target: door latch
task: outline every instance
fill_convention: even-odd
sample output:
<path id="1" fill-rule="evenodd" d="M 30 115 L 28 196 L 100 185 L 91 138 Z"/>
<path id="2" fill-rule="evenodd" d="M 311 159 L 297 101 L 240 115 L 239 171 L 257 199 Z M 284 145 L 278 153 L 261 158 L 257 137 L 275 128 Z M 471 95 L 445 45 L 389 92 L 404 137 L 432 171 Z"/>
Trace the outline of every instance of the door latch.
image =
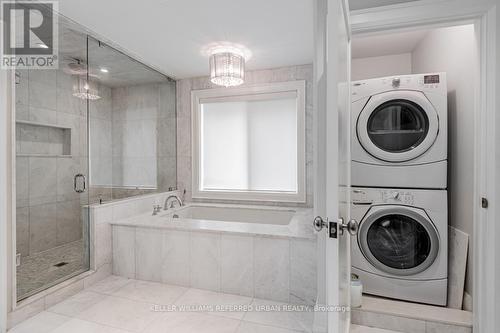
<path id="1" fill-rule="evenodd" d="M 336 222 L 329 222 L 329 237 L 332 238 L 338 238 L 338 223 Z"/>

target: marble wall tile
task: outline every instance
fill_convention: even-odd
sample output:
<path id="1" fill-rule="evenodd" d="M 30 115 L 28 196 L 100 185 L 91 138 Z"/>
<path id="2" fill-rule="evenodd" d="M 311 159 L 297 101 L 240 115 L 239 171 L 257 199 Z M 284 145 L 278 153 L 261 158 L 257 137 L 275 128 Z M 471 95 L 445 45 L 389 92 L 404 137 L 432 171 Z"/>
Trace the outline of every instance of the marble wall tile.
<path id="1" fill-rule="evenodd" d="M 210 290 L 220 292 L 220 257 L 221 235 L 216 233 L 191 233 L 190 242 L 191 253 L 190 258 L 190 283 L 191 287 Z"/>
<path id="2" fill-rule="evenodd" d="M 106 264 L 112 264 L 112 228 L 110 224 L 106 223 L 95 224 L 95 234 L 94 247 L 95 255 L 95 265 L 97 268 L 101 267 Z"/>
<path id="3" fill-rule="evenodd" d="M 53 109 L 45 109 L 40 107 L 34 106 L 30 106 L 29 109 L 29 120 L 34 122 L 38 122 L 46 124 L 56 124 L 57 120 L 57 111 Z"/>
<path id="4" fill-rule="evenodd" d="M 158 133 L 157 138 L 158 156 L 169 157 L 176 155 L 176 122 L 175 118 L 162 118 L 158 120 Z"/>
<path id="5" fill-rule="evenodd" d="M 96 225 L 108 223 L 112 221 L 113 219 L 113 207 L 111 206 L 102 206 L 98 207 L 94 207 L 94 215 L 95 223 Z"/>
<path id="6" fill-rule="evenodd" d="M 72 81 L 69 82 L 69 86 L 62 86 L 63 83 L 60 83 L 58 77 L 58 87 L 56 96 L 57 100 L 56 108 L 58 112 L 68 113 L 76 115 L 85 115 L 87 107 L 86 105 L 86 101 L 76 97 L 72 95 Z M 65 74 L 64 77 L 68 77 Z"/>
<path id="7" fill-rule="evenodd" d="M 180 80 L 176 81 L 176 94 L 177 116 L 179 118 L 184 117 L 191 118 L 191 98 L 192 82 L 188 78 L 184 80 Z"/>
<path id="8" fill-rule="evenodd" d="M 16 73 L 20 76 L 19 80 L 19 84 L 16 84 L 16 113 L 19 112 L 17 108 L 21 105 L 28 106 L 29 104 L 29 74 L 27 70 L 16 70 Z M 27 120 L 27 117 L 22 119 Z"/>
<path id="9" fill-rule="evenodd" d="M 29 157 L 16 157 L 16 203 L 17 207 L 25 207 L 29 205 Z"/>
<path id="10" fill-rule="evenodd" d="M 19 140 L 20 146 L 20 150 L 17 150 L 21 153 L 36 154 L 49 154 L 48 140 L 49 142 L 49 129 L 46 127 L 34 126 L 23 124 L 16 124 L 20 129 L 20 136 Z"/>
<path id="11" fill-rule="evenodd" d="M 256 298 L 270 299 L 285 302 L 289 302 L 290 272 L 290 263 L 289 259 L 290 253 L 289 239 L 256 237 L 254 240 L 254 280 L 255 278 L 254 294 Z"/>
<path id="12" fill-rule="evenodd" d="M 29 210 L 30 220 L 30 254 L 37 253 L 57 246 L 57 240 L 56 236 L 57 232 L 57 224 L 56 217 L 57 207 L 55 203 L 51 203 L 34 206 L 30 206 Z"/>
<path id="13" fill-rule="evenodd" d="M 29 243 L 30 239 L 29 222 L 29 207 L 25 207 L 21 208 L 19 206 L 16 210 L 16 241 L 17 253 L 19 253 L 23 256 L 29 256 Z"/>
<path id="14" fill-rule="evenodd" d="M 71 129 L 71 137 L 70 152 L 72 156 L 79 156 L 83 153 L 81 144 L 80 137 L 82 133 L 82 129 L 86 130 L 87 127 L 86 122 L 86 118 L 81 116 L 67 113 L 59 112 L 57 116 L 57 124 Z"/>
<path id="15" fill-rule="evenodd" d="M 135 253 L 135 228 L 120 226 L 113 226 L 112 234 L 113 240 L 113 274 L 129 278 L 136 278 Z"/>
<path id="16" fill-rule="evenodd" d="M 191 159 L 190 157 L 180 156 L 178 154 L 177 161 L 177 181 L 179 188 L 184 189 L 188 190 L 186 191 L 191 191 L 192 187 L 191 171 L 192 169 L 191 163 Z"/>
<path id="17" fill-rule="evenodd" d="M 177 120 L 177 155 L 187 157 L 191 156 L 191 117 L 178 117 Z"/>
<path id="18" fill-rule="evenodd" d="M 22 104 L 18 103 L 15 107 L 15 114 L 16 120 L 20 120 L 29 121 L 30 114 L 29 113 L 29 106 L 26 104 Z M 16 88 L 16 93 L 17 95 L 18 91 Z"/>
<path id="19" fill-rule="evenodd" d="M 253 297 L 254 293 L 253 287 L 254 283 L 253 254 L 253 237 L 247 236 L 236 236 L 223 234 L 221 237 L 221 291 L 225 293 L 236 294 Z"/>
<path id="20" fill-rule="evenodd" d="M 175 120 L 176 114 L 176 82 L 167 82 L 169 83 L 159 84 L 159 94 L 160 98 L 159 103 L 159 118 L 174 118 Z"/>
<path id="21" fill-rule="evenodd" d="M 165 230 L 163 234 L 163 248 L 161 258 L 162 258 L 161 269 L 163 283 L 185 286 L 190 286 L 190 233 L 183 231 Z"/>
<path id="22" fill-rule="evenodd" d="M 32 69 L 34 70 L 29 70 L 29 76 L 30 84 L 33 83 L 44 84 L 50 87 L 55 89 L 57 82 L 57 72 L 59 71 L 46 69 L 47 70 L 39 69 Z"/>
<path id="23" fill-rule="evenodd" d="M 161 189 L 167 190 L 171 188 L 177 187 L 176 158 L 174 157 L 159 157 L 157 162 L 158 166 L 158 187 Z"/>
<path id="24" fill-rule="evenodd" d="M 35 106 L 45 109 L 57 110 L 57 100 L 56 83 L 54 80 L 54 83 L 50 85 L 46 83 L 34 82 L 29 82 L 29 104 Z"/>
<path id="25" fill-rule="evenodd" d="M 314 305 L 316 301 L 317 291 L 316 285 L 317 279 L 317 258 L 316 254 L 317 250 L 315 241 L 295 239 L 290 239 L 290 302 L 292 303 Z"/>
<path id="26" fill-rule="evenodd" d="M 131 200 L 133 201 L 118 203 L 114 205 L 113 206 L 113 220 L 117 220 L 121 219 L 138 214 L 140 211 L 139 207 L 136 200 Z"/>
<path id="27" fill-rule="evenodd" d="M 70 158 L 64 158 L 56 158 L 57 168 L 57 201 L 65 201 L 78 199 L 78 194 L 74 190 L 74 176 L 79 173 L 83 173 L 85 174 L 84 170 L 80 170 L 79 165 L 80 162 L 78 158 L 74 157 Z"/>
<path id="28" fill-rule="evenodd" d="M 57 241 L 57 245 L 61 245 L 78 240 L 82 238 L 82 234 L 83 228 L 80 218 L 82 212 L 80 203 L 79 199 L 70 201 L 59 202 L 56 204 L 57 210 L 57 230 L 56 235 Z"/>
<path id="29" fill-rule="evenodd" d="M 57 178 L 56 159 L 52 158 L 38 157 L 29 157 L 29 178 L 30 182 L 29 189 L 29 193 L 30 205 L 33 205 L 51 202 L 55 202 L 57 194 Z"/>
<path id="30" fill-rule="evenodd" d="M 162 272 L 160 268 L 162 263 L 162 257 L 163 239 L 162 230 L 145 228 L 137 228 L 136 231 L 135 249 L 136 261 L 136 279 L 157 282 L 161 282 L 162 278 Z"/>
<path id="31" fill-rule="evenodd" d="M 96 156 L 91 158 L 90 163 L 91 168 L 92 172 L 90 180 L 92 186 L 113 186 L 113 165 L 112 167 L 113 159 L 111 156 Z"/>

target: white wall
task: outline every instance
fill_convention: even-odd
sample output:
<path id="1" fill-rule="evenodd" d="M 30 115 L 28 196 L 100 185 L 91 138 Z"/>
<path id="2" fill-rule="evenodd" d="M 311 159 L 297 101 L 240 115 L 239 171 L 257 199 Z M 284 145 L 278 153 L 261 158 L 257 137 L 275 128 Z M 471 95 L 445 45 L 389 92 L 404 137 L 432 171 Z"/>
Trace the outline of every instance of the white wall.
<path id="1" fill-rule="evenodd" d="M 449 135 L 449 172 L 448 176 L 449 188 L 449 220 L 451 225 L 469 234 L 472 243 L 473 225 L 473 214 L 474 204 L 477 200 L 473 197 L 474 179 L 474 106 L 475 101 L 473 89 L 474 85 L 476 62 L 478 58 L 476 52 L 476 39 L 473 25 L 437 29 L 431 32 L 418 44 L 412 55 L 412 65 L 414 73 L 436 72 L 447 72 L 448 86 L 448 113 Z M 466 280 L 466 290 L 470 295 L 472 292 L 472 244 L 469 242 L 469 265 Z"/>
<path id="2" fill-rule="evenodd" d="M 412 74 L 412 56 L 409 52 L 404 54 L 392 55 L 375 57 L 359 58 L 352 59 L 351 72 L 352 81 L 356 81 L 366 79 L 396 75 Z"/>

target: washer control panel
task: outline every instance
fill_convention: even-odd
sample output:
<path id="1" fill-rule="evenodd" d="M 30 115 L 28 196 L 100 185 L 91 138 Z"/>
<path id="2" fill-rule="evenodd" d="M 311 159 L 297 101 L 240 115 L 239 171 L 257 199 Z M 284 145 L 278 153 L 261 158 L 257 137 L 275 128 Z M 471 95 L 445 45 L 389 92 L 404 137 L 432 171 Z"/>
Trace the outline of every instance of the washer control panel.
<path id="1" fill-rule="evenodd" d="M 414 194 L 410 191 L 398 189 L 373 189 L 357 188 L 353 188 L 351 194 L 351 198 L 352 204 L 357 205 L 355 206 L 368 205 L 385 203 L 390 204 L 397 204 L 413 206 L 415 201 Z"/>
<path id="2" fill-rule="evenodd" d="M 385 203 L 398 203 L 408 205 L 413 205 L 414 203 L 414 199 L 413 195 L 409 192 L 400 190 L 385 190 L 381 191 L 381 201 Z"/>

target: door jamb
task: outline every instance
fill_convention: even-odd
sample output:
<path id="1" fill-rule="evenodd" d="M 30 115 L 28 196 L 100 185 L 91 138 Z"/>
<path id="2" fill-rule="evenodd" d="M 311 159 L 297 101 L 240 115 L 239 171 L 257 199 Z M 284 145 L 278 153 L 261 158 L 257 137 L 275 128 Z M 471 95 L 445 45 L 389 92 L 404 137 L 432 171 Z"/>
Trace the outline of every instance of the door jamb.
<path id="1" fill-rule="evenodd" d="M 496 78 L 496 37 L 497 23 L 495 3 L 484 0 L 424 0 L 415 2 L 351 12 L 351 21 L 353 34 L 380 32 L 386 30 L 413 28 L 421 26 L 442 26 L 466 20 L 474 22 L 478 31 L 479 68 L 475 86 L 476 103 L 475 122 L 475 130 L 474 197 L 477 201 L 474 207 L 474 244 L 473 303 L 474 319 L 473 328 L 475 332 L 493 332 L 500 324 L 500 313 L 494 297 L 500 292 L 495 284 L 500 278 L 500 265 L 494 255 L 499 248 L 495 244 L 500 235 L 500 228 L 495 226 L 495 210 L 498 199 L 495 195 L 498 187 L 495 175 L 496 158 L 495 153 L 500 147 L 495 143 L 497 118 L 495 112 L 497 100 L 495 96 Z M 487 210 L 480 207 L 480 197 L 487 197 L 491 204 Z"/>

